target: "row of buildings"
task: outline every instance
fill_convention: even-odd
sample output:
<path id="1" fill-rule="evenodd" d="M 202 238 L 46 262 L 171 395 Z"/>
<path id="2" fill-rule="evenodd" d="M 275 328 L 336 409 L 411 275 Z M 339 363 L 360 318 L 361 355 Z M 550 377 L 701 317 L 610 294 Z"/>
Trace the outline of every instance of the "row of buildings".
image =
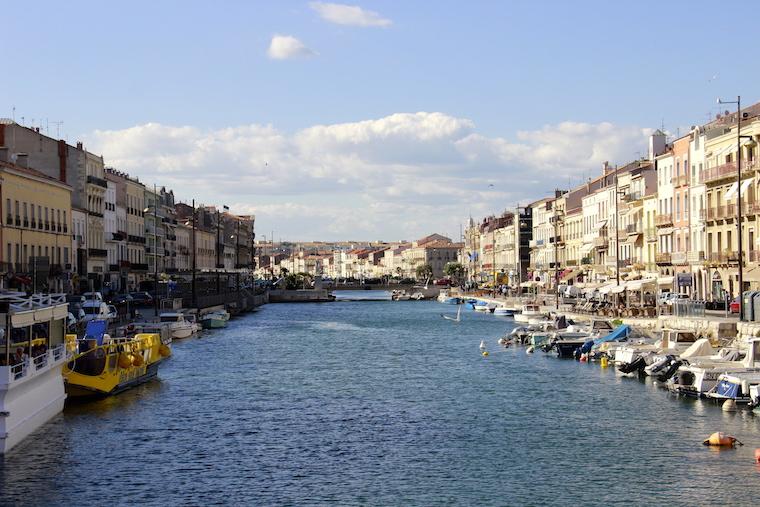
<path id="1" fill-rule="evenodd" d="M 0 230 L 0 272 L 3 288 L 10 288 L 73 292 L 92 290 L 116 292 L 133 291 L 153 284 L 157 277 L 165 278 L 193 270 L 251 270 L 254 266 L 254 217 L 250 215 L 234 215 L 227 210 L 203 205 L 193 206 L 176 201 L 173 191 L 145 184 L 123 172 L 107 167 L 103 157 L 87 151 L 81 143 L 72 145 L 11 121 L 0 121 L 0 202 L 3 218 Z"/>
<path id="2" fill-rule="evenodd" d="M 760 200 L 760 165 L 758 161 L 758 143 L 760 139 L 760 103 L 736 113 L 725 112 L 706 125 L 692 127 L 686 135 L 670 140 L 659 130 L 650 137 L 648 157 L 617 167 L 604 162 L 600 175 L 573 189 L 556 191 L 552 196 L 535 201 L 522 208 L 478 221 L 470 220 L 464 235 L 463 262 L 472 281 L 487 282 L 495 279 L 511 285 L 538 286 L 550 289 L 559 284 L 597 284 L 610 280 L 656 279 L 660 290 L 669 290 L 705 300 L 723 300 L 727 295 L 736 296 L 741 290 L 760 289 Z M 739 259 L 742 263 L 743 287 L 738 287 Z M 738 157 L 741 156 L 741 186 L 738 180 Z M 737 130 L 741 126 L 741 144 Z"/>
<path id="3" fill-rule="evenodd" d="M 275 248 L 264 243 L 257 244 L 259 276 L 266 277 L 279 276 L 283 268 L 292 273 L 305 273 L 338 279 L 342 278 L 359 280 L 384 277 L 417 278 L 418 266 L 429 266 L 430 276 L 438 278 L 443 276 L 446 264 L 458 262 L 463 244 L 454 242 L 449 238 L 436 233 L 415 241 L 389 243 L 381 242 L 360 244 L 347 242 L 339 243 L 300 244 Z"/>

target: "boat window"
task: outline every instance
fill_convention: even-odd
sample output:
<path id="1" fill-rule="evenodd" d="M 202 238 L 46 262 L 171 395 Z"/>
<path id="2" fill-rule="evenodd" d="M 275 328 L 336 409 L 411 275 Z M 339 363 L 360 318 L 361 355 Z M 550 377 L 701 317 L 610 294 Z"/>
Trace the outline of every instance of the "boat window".
<path id="1" fill-rule="evenodd" d="M 697 341 L 697 338 L 695 334 L 690 332 L 680 332 L 676 340 L 680 343 L 693 343 Z"/>
<path id="2" fill-rule="evenodd" d="M 84 307 L 85 314 L 94 315 L 96 315 L 100 313 L 100 307 L 98 306 L 88 306 Z"/>
<path id="3" fill-rule="evenodd" d="M 112 371 L 116 368 L 117 360 L 117 354 L 110 354 L 108 357 L 108 368 L 111 372 Z"/>
<path id="4" fill-rule="evenodd" d="M 178 320 L 178 318 L 173 316 L 161 316 L 160 321 L 163 322 L 177 322 Z"/>
<path id="5" fill-rule="evenodd" d="M 81 355 L 69 363 L 68 367 L 73 371 L 82 375 L 95 376 L 102 374 L 106 364 L 106 355 L 103 348 L 95 348 Z"/>

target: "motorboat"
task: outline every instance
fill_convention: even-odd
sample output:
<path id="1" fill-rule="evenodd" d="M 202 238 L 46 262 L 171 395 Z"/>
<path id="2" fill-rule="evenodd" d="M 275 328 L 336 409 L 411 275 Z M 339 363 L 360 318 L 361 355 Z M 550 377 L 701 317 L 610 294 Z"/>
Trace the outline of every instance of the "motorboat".
<path id="1" fill-rule="evenodd" d="M 451 296 L 448 289 L 442 289 L 439 294 L 437 298 L 438 301 L 445 304 L 461 304 L 461 299 L 455 296 Z"/>
<path id="2" fill-rule="evenodd" d="M 540 309 L 540 305 L 533 303 L 529 303 L 521 306 L 520 314 L 515 313 L 514 318 L 516 322 L 529 323 L 530 319 L 533 318 L 535 319 L 544 316 Z"/>
<path id="3" fill-rule="evenodd" d="M 185 313 L 175 312 L 166 312 L 160 314 L 160 322 L 163 324 L 168 325 L 171 330 L 173 340 L 187 338 L 195 334 L 198 330 L 197 324 L 187 319 Z"/>
<path id="4" fill-rule="evenodd" d="M 679 355 L 699 339 L 692 330 L 663 329 L 660 340 L 649 342 L 630 343 L 614 350 L 614 361 L 620 371 L 624 373 L 631 373 L 638 370 L 643 374 L 646 366 L 652 363 L 661 356 L 670 355 Z"/>
<path id="5" fill-rule="evenodd" d="M 404 290 L 393 290 L 391 298 L 395 301 L 407 301 L 411 300 L 411 295 L 405 292 L 407 291 Z"/>
<path id="6" fill-rule="evenodd" d="M 493 310 L 493 314 L 497 316 L 505 316 L 507 317 L 514 316 L 515 312 L 514 308 L 509 307 L 505 306 L 498 306 Z"/>
<path id="7" fill-rule="evenodd" d="M 202 327 L 206 329 L 224 328 L 226 327 L 230 317 L 230 313 L 225 310 L 219 310 L 211 312 L 205 314 L 200 317 L 199 321 Z"/>
<path id="8" fill-rule="evenodd" d="M 726 373 L 755 372 L 760 371 L 760 339 L 750 339 L 746 352 L 725 348 L 712 355 L 696 355 L 691 349 L 700 346 L 703 339 L 697 342 L 679 357 L 680 364 L 675 373 L 668 381 L 667 387 L 674 392 L 692 397 L 704 397 L 706 393 L 715 387 L 721 374 Z"/>
<path id="9" fill-rule="evenodd" d="M 477 312 L 491 313 L 496 307 L 496 304 L 483 301 L 480 302 L 475 304 L 474 309 Z"/>
<path id="10" fill-rule="evenodd" d="M 751 395 L 752 387 L 760 386 L 760 371 L 755 371 L 751 372 L 743 372 L 723 373 L 719 375 L 716 385 L 706 393 L 707 397 L 716 401 L 732 400 L 739 404 L 748 404 L 751 400 Z"/>
<path id="11" fill-rule="evenodd" d="M 16 292 L 0 293 L 0 455 L 5 454 L 30 434 L 38 429 L 63 410 L 66 396 L 62 374 L 63 365 L 71 356 L 72 352 L 67 344 L 76 341 L 76 335 L 66 335 L 66 322 L 69 312 L 65 294 L 28 294 Z M 43 433 L 37 438 L 44 438 Z"/>
<path id="12" fill-rule="evenodd" d="M 63 376 L 66 393 L 71 397 L 101 397 L 114 395 L 154 378 L 157 374 L 158 366 L 172 354 L 169 344 L 163 342 L 159 334 L 140 333 L 133 336 L 113 338 L 106 334 L 95 336 L 88 334 L 81 340 L 77 340 L 77 353 L 63 369 Z"/>
<path id="13" fill-rule="evenodd" d="M 425 297 L 423 293 L 419 292 L 413 292 L 415 293 L 411 294 L 410 299 L 413 300 L 419 301 L 425 299 Z"/>

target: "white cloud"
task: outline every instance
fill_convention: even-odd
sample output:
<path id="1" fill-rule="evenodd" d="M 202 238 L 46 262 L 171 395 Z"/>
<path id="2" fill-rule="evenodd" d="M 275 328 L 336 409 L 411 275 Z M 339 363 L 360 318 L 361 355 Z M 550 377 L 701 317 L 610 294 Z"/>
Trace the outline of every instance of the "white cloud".
<path id="1" fill-rule="evenodd" d="M 315 1 L 309 4 L 312 9 L 317 12 L 322 19 L 336 24 L 363 27 L 387 27 L 392 24 L 392 20 L 383 17 L 376 12 L 363 9 L 359 6 Z"/>
<path id="2" fill-rule="evenodd" d="M 565 186 L 570 178 L 576 185 L 583 176 L 599 174 L 602 161 L 625 163 L 645 150 L 648 129 L 604 123 L 594 124 L 566 122 L 516 134 L 514 140 L 481 134 L 472 121 L 438 112 L 397 113 L 378 119 L 330 125 L 316 125 L 289 134 L 269 125 L 245 125 L 214 130 L 149 123 L 122 130 L 95 131 L 84 139 L 94 151 L 103 154 L 108 164 L 139 177 L 144 181 L 172 187 L 179 199 L 230 204 L 234 210 L 255 212 L 263 231 L 273 228 L 292 239 L 409 239 L 434 231 L 457 235 L 460 222 L 471 213 L 476 217 L 543 196 L 557 186 Z"/>
<path id="3" fill-rule="evenodd" d="M 270 58 L 280 60 L 315 56 L 316 52 L 307 47 L 298 39 L 292 36 L 286 35 L 274 35 L 271 40 L 267 53 Z"/>

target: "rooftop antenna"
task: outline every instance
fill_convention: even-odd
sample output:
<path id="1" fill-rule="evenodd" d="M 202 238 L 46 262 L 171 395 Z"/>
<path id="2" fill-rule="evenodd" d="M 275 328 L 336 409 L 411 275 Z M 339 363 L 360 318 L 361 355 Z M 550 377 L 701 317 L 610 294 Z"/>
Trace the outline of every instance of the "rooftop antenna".
<path id="1" fill-rule="evenodd" d="M 60 138 L 60 130 L 61 124 L 62 126 L 64 122 L 62 121 L 54 121 L 52 122 L 56 127 L 56 138 Z"/>

